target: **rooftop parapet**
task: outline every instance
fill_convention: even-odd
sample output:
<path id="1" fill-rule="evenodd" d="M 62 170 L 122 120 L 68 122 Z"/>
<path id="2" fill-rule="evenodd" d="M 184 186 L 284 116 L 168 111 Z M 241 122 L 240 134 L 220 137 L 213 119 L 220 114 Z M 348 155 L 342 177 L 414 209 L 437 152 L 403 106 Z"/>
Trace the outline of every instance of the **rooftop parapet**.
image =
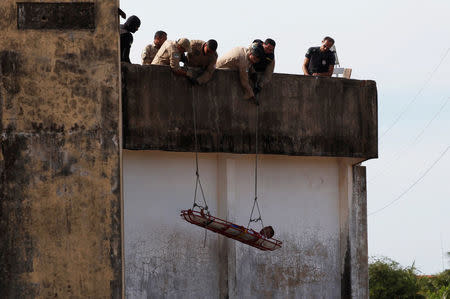
<path id="1" fill-rule="evenodd" d="M 204 86 L 192 86 L 186 78 L 175 76 L 167 66 L 143 66 L 122 63 L 123 122 L 124 149 L 136 150 L 195 151 L 194 133 L 193 100 L 195 104 L 198 142 L 199 152 L 255 153 L 255 146 L 256 105 L 243 99 L 243 93 L 237 71 L 217 70 L 211 81 Z M 271 83 L 265 87 L 259 96 L 259 137 L 258 149 L 260 153 L 285 155 L 347 157 L 370 159 L 378 157 L 377 102 L 377 90 L 375 81 L 337 78 L 320 78 L 286 74 L 274 74 Z"/>

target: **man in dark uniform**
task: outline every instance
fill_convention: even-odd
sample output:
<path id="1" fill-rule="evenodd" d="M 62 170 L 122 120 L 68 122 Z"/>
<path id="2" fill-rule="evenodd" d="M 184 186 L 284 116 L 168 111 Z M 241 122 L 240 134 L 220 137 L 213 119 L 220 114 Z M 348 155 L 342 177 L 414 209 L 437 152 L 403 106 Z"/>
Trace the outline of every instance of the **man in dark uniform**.
<path id="1" fill-rule="evenodd" d="M 254 70 L 258 73 L 253 74 L 251 79 L 254 83 L 254 89 L 255 93 L 259 93 L 263 87 L 265 85 L 270 82 L 275 67 L 274 50 L 276 44 L 274 40 L 268 37 L 264 42 L 259 39 L 254 40 L 252 44 L 257 44 L 262 46 L 264 50 L 264 55 L 259 62 L 253 65 Z"/>
<path id="2" fill-rule="evenodd" d="M 124 24 L 120 26 L 120 53 L 121 61 L 131 63 L 129 56 L 131 45 L 133 42 L 133 37 L 132 33 L 135 33 L 139 28 L 141 23 L 140 19 L 136 16 L 130 16 Z"/>
<path id="3" fill-rule="evenodd" d="M 302 69 L 305 75 L 310 76 L 316 76 L 331 77 L 333 73 L 335 62 L 335 55 L 330 49 L 334 44 L 334 39 L 328 36 L 323 39 L 321 47 L 313 47 L 309 48 L 306 54 Z"/>
<path id="4" fill-rule="evenodd" d="M 275 41 L 273 39 L 269 38 L 263 42 L 262 40 L 258 39 L 254 40 L 253 43 L 257 43 L 263 46 L 264 50 L 264 59 L 262 59 L 257 63 L 253 65 L 254 68 L 256 72 L 264 72 L 269 65 L 274 61 L 274 49 L 276 45 Z"/>

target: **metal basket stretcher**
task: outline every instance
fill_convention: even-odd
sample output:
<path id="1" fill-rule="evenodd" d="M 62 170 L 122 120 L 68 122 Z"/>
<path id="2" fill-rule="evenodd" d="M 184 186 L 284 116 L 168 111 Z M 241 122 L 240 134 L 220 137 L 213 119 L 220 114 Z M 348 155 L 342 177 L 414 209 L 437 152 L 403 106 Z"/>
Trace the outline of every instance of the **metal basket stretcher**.
<path id="1" fill-rule="evenodd" d="M 195 211 L 190 209 L 181 211 L 181 215 L 180 216 L 190 223 L 203 227 L 209 230 L 241 242 L 264 251 L 272 251 L 281 248 L 282 242 L 273 238 L 267 238 L 254 230 L 243 227 L 222 219 L 212 216 L 201 211 Z"/>

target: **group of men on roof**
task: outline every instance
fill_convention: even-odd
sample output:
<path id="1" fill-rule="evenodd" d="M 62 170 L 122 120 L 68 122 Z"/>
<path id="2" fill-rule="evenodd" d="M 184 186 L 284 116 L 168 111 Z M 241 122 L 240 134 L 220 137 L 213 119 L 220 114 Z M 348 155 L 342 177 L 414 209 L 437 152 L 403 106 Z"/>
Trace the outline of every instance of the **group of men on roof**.
<path id="1" fill-rule="evenodd" d="M 235 47 L 218 59 L 217 51 L 218 43 L 213 38 L 207 41 L 199 40 L 190 40 L 186 38 L 181 38 L 176 41 L 167 40 L 167 33 L 163 31 L 157 31 L 154 36 L 154 41 L 143 50 L 142 57 L 142 65 L 165 65 L 170 66 L 173 72 L 178 75 L 187 77 L 192 84 L 204 85 L 210 80 L 216 68 L 236 70 L 238 72 L 245 99 L 253 100 L 257 103 L 256 96 L 267 83 L 271 80 L 275 65 L 274 51 L 276 44 L 273 39 L 268 38 L 264 41 L 257 39 L 253 41 L 249 47 Z M 310 76 L 323 76 L 330 77 L 333 73 L 335 62 L 335 54 L 329 49 L 334 45 L 334 40 L 328 36 L 323 39 L 321 47 L 310 47 L 306 54 L 302 68 L 305 75 Z M 138 30 L 140 23 L 139 17 L 131 16 L 120 28 L 121 61 L 130 62 L 129 55 L 134 33 Z M 182 67 L 179 62 L 184 63 Z"/>

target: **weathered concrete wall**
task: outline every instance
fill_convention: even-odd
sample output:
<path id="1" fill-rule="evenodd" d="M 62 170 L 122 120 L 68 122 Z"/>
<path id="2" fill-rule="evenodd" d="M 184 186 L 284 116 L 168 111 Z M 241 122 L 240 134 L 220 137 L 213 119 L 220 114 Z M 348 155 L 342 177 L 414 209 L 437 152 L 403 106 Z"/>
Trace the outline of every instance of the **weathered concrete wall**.
<path id="1" fill-rule="evenodd" d="M 47 298 L 51 297 L 74 298 L 93 298 L 120 297 L 122 293 L 120 179 L 120 70 L 118 50 L 118 34 L 117 1 L 95 0 L 95 30 L 66 29 L 60 30 L 18 30 L 18 12 L 15 0 L 1 0 L 0 5 L 0 121 L 1 139 L 0 168 L 0 298 Z M 63 22 L 64 18 L 52 19 L 44 14 L 37 16 L 43 22 Z M 86 1 L 58 0 L 69 3 Z M 51 1 L 30 1 L 40 3 Z"/>
<path id="2" fill-rule="evenodd" d="M 124 217 L 125 259 L 125 285 L 127 298 L 219 298 L 219 253 L 217 247 L 217 235 L 208 232 L 206 246 L 203 248 L 204 230 L 194 228 L 186 224 L 179 215 L 181 210 L 191 208 L 193 200 L 193 153 L 144 152 L 124 151 Z M 217 162 L 215 153 L 202 159 L 202 181 L 210 208 L 215 211 L 217 206 L 216 198 L 217 190 Z"/>
<path id="3" fill-rule="evenodd" d="M 365 167 L 355 165 L 346 159 L 341 159 L 339 166 L 339 204 L 340 230 L 339 234 L 340 248 L 341 278 L 341 298 L 369 298 L 368 285 L 368 256 L 367 233 L 367 213 L 366 174 Z"/>
<path id="4" fill-rule="evenodd" d="M 133 298 L 180 296 L 186 297 L 253 298 L 364 298 L 368 296 L 365 169 L 354 165 L 365 159 L 377 157 L 377 95 L 375 82 L 275 74 L 272 83 L 260 94 L 259 119 L 259 146 L 261 157 L 259 186 L 266 224 L 273 224 L 284 244 L 281 250 L 274 252 L 263 252 L 213 234 L 202 248 L 203 231 L 178 218 L 178 211 L 191 206 L 194 180 L 194 154 L 158 152 L 153 150 L 192 152 L 194 148 L 193 109 L 195 105 L 199 147 L 200 152 L 215 152 L 215 154 L 201 154 L 201 170 L 214 215 L 239 223 L 247 222 L 251 203 L 254 177 L 252 153 L 255 149 L 256 107 L 243 99 L 236 72 L 219 70 L 207 86 L 192 87 L 185 78 L 174 76 L 168 67 L 122 64 L 122 87 L 124 102 L 124 145 L 125 149 L 150 151 L 125 151 L 124 176 L 126 280 L 126 293 Z M 317 156 L 313 157 L 287 157 L 282 155 Z"/>
<path id="5" fill-rule="evenodd" d="M 177 77 L 166 66 L 146 66 L 123 64 L 124 134 L 124 148 L 181 151 L 190 151 L 194 150 L 193 139 L 193 98 L 196 104 L 199 147 L 202 152 L 254 153 L 256 109 L 254 105 L 242 99 L 243 93 L 238 80 L 237 71 L 217 70 L 212 80 L 206 86 L 192 87 L 185 78 Z M 371 158 L 377 157 L 377 93 L 375 81 L 363 81 L 338 78 L 318 78 L 295 75 L 275 74 L 271 83 L 261 92 L 259 99 L 261 104 L 259 110 L 260 149 L 262 153 L 269 154 Z"/>
<path id="6" fill-rule="evenodd" d="M 369 296 L 368 255 L 367 224 L 367 198 L 366 175 L 366 168 L 361 166 L 353 166 L 353 182 L 352 199 L 350 209 L 351 213 L 350 217 L 349 234 L 351 257 L 351 282 L 352 298 L 368 298 Z"/>
<path id="7" fill-rule="evenodd" d="M 195 183 L 195 162 L 193 153 L 178 153 L 158 151 L 124 151 L 125 257 L 126 291 L 128 298 L 158 298 L 169 297 L 178 298 L 341 298 L 365 298 L 366 290 L 364 271 L 367 267 L 366 223 L 358 217 L 365 215 L 365 189 L 357 186 L 365 175 L 360 172 L 354 172 L 355 182 L 352 175 L 354 159 L 345 159 L 317 157 L 295 157 L 276 155 L 261 155 L 259 167 L 259 201 L 265 225 L 274 225 L 276 236 L 284 242 L 282 249 L 272 252 L 263 252 L 235 241 L 208 232 L 204 248 L 204 230 L 181 219 L 178 212 L 192 206 Z M 246 224 L 251 210 L 254 186 L 254 155 L 202 153 L 200 157 L 200 172 L 208 203 L 213 214 L 240 224 Z M 347 261 L 340 257 L 348 252 L 352 256 Z"/>

